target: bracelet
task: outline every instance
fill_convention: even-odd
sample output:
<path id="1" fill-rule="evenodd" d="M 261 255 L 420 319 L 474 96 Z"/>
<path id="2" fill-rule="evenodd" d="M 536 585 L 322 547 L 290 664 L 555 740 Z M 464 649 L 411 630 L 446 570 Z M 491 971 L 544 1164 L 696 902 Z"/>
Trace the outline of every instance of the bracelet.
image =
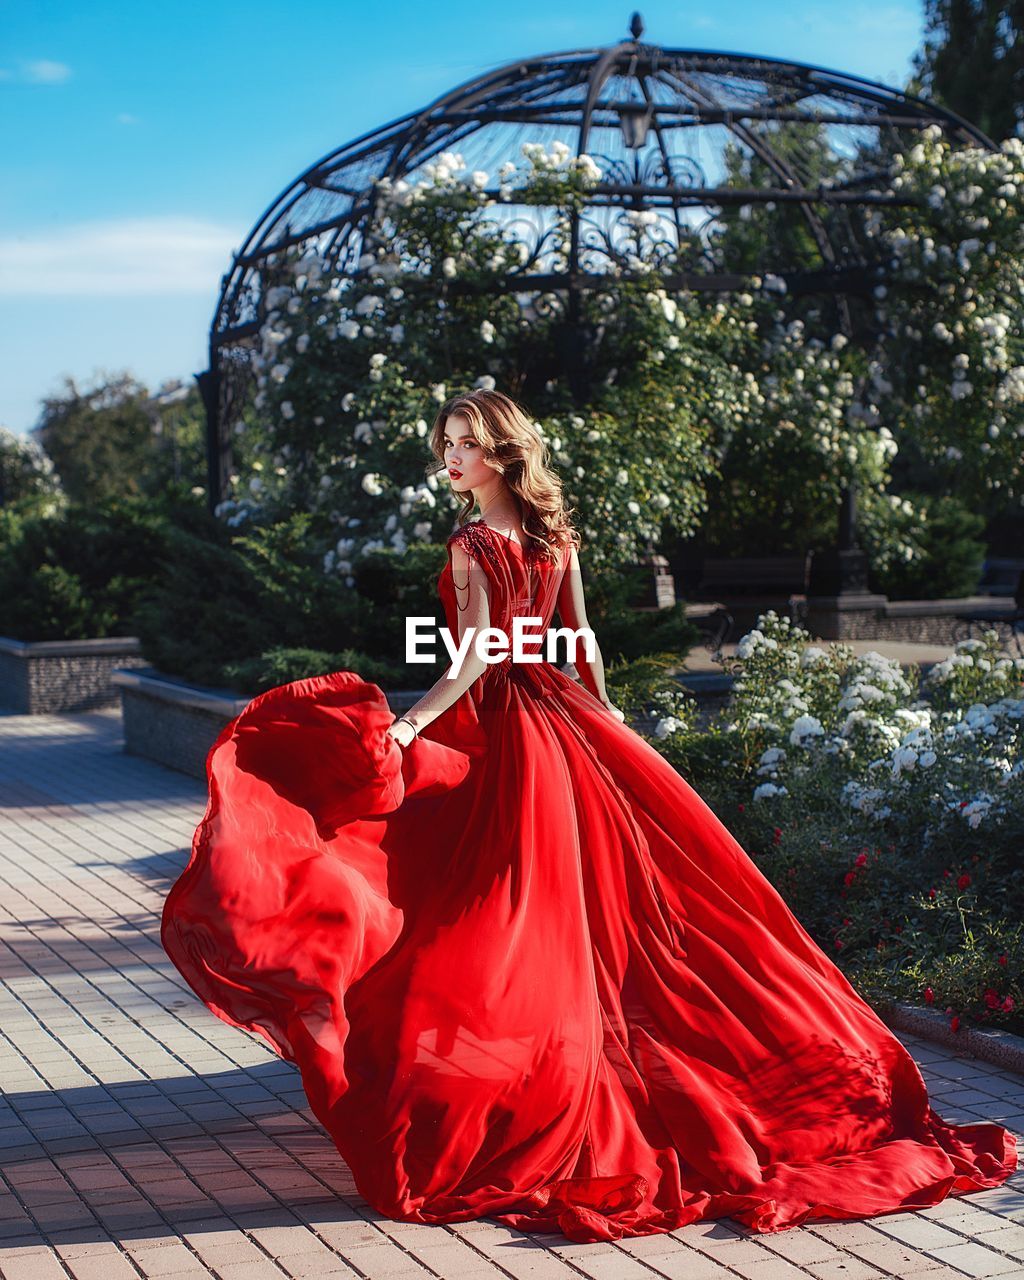
<path id="1" fill-rule="evenodd" d="M 419 731 L 415 725 L 408 717 L 403 715 L 403 716 L 398 717 L 398 720 L 403 720 L 411 726 L 414 730 L 414 736 L 417 737 L 419 736 Z"/>

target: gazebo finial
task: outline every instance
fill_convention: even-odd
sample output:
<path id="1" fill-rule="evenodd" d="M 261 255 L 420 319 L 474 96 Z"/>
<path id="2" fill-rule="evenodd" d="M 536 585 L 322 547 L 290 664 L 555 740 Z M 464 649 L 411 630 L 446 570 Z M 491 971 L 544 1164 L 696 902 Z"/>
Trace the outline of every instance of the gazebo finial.
<path id="1" fill-rule="evenodd" d="M 644 30 L 644 23 L 641 15 L 638 11 L 634 11 L 630 20 L 630 31 L 634 40 L 639 40 Z"/>

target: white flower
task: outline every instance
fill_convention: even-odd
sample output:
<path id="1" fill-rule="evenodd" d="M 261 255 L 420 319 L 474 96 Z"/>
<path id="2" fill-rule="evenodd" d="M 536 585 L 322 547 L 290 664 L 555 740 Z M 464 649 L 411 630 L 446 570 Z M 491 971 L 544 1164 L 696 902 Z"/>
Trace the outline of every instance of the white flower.
<path id="1" fill-rule="evenodd" d="M 380 482 L 380 476 L 376 473 L 368 473 L 362 477 L 361 484 L 362 489 L 372 496 L 378 496 L 383 492 L 383 488 Z"/>
<path id="2" fill-rule="evenodd" d="M 291 401 L 283 401 L 280 407 L 281 413 L 284 418 L 289 420 L 294 418 L 295 414 L 294 406 Z"/>
<path id="3" fill-rule="evenodd" d="M 309 346 L 311 339 L 309 333 L 302 333 L 296 340 L 296 351 L 301 354 L 305 353 Z"/>
<path id="4" fill-rule="evenodd" d="M 457 266 L 455 258 L 451 256 L 446 256 L 442 262 L 442 271 L 446 278 L 452 278 L 456 276 L 457 272 Z"/>
<path id="5" fill-rule="evenodd" d="M 340 336 L 350 339 L 358 337 L 361 331 L 360 326 L 356 320 L 348 319 L 338 325 L 338 332 Z"/>
<path id="6" fill-rule="evenodd" d="M 589 154 L 583 153 L 574 160 L 574 166 L 588 182 L 596 183 L 602 178 L 602 170 Z"/>
<path id="7" fill-rule="evenodd" d="M 654 734 L 657 738 L 662 739 L 684 727 L 684 723 L 673 716 L 669 716 L 658 720 L 654 727 Z"/>
<path id="8" fill-rule="evenodd" d="M 354 392 L 347 392 L 342 398 L 340 402 L 340 407 L 344 412 L 348 412 L 351 408 L 356 398 Z"/>
<path id="9" fill-rule="evenodd" d="M 627 470 L 623 468 L 619 468 L 616 473 L 616 480 L 618 484 L 623 485 L 629 482 L 629 474 Z"/>
<path id="10" fill-rule="evenodd" d="M 751 798 L 755 801 L 776 796 L 787 795 L 788 791 L 786 787 L 775 784 L 771 782 L 765 782 L 756 787 Z"/>
<path id="11" fill-rule="evenodd" d="M 481 337 L 485 343 L 492 343 L 496 332 L 494 324 L 488 320 L 485 320 L 481 323 L 480 330 Z"/>
<path id="12" fill-rule="evenodd" d="M 893 754 L 891 762 L 891 768 L 894 776 L 898 776 L 903 771 L 909 771 L 913 770 L 918 760 L 918 752 L 911 746 L 900 746 Z"/>
<path id="13" fill-rule="evenodd" d="M 805 741 L 824 734 L 823 726 L 817 718 L 806 714 L 800 716 L 793 724 L 788 740 L 794 745 L 804 745 Z"/>
<path id="14" fill-rule="evenodd" d="M 287 377 L 291 370 L 291 366 L 287 363 L 280 363 L 273 366 L 270 371 L 271 378 L 278 384 L 282 383 Z"/>

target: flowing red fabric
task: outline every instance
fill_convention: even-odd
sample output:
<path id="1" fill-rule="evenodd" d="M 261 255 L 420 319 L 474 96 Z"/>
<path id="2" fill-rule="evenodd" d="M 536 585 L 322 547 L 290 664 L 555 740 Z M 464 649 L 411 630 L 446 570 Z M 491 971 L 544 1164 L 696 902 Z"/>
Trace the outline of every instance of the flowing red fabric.
<path id="1" fill-rule="evenodd" d="M 289 683 L 259 695 L 220 733 L 207 758 L 209 804 L 194 838 L 191 860 L 164 903 L 161 935 L 165 949 L 188 983 L 218 1017 L 261 1035 L 299 1069 L 311 1109 L 330 1134 L 369 1205 L 395 1219 L 435 1224 L 487 1216 L 509 1226 L 591 1242 L 668 1231 L 700 1219 L 731 1217 L 758 1232 L 778 1232 L 809 1220 L 857 1218 L 927 1207 L 949 1195 L 998 1186 L 1017 1168 L 1016 1139 L 996 1123 L 947 1124 L 930 1107 L 924 1081 L 910 1054 L 817 945 L 716 815 L 654 748 L 555 665 L 505 662 L 489 669 L 403 751 L 386 732 L 394 716 L 379 688 L 346 671 Z M 488 526 L 474 522 L 453 534 L 488 575 L 492 623 L 510 633 L 513 615 L 538 616 L 549 626 L 566 560 L 556 565 Z M 448 626 L 458 636 L 450 559 L 438 581 Z"/>

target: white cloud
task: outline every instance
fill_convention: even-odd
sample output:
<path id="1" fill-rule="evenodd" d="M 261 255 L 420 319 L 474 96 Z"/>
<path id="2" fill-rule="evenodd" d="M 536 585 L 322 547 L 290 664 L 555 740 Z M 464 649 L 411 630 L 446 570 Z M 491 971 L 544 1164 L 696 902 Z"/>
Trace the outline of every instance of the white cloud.
<path id="1" fill-rule="evenodd" d="M 31 83 L 42 84 L 54 84 L 63 83 L 71 77 L 71 68 L 65 64 L 54 60 L 38 59 L 23 64 L 21 78 Z"/>
<path id="2" fill-rule="evenodd" d="M 100 297 L 127 295 L 192 294 L 213 295 L 219 288 L 221 276 L 230 268 L 232 255 L 243 239 L 238 229 L 196 218 L 172 216 L 104 220 L 58 227 L 39 233 L 0 237 L 0 296 L 85 295 Z"/>

